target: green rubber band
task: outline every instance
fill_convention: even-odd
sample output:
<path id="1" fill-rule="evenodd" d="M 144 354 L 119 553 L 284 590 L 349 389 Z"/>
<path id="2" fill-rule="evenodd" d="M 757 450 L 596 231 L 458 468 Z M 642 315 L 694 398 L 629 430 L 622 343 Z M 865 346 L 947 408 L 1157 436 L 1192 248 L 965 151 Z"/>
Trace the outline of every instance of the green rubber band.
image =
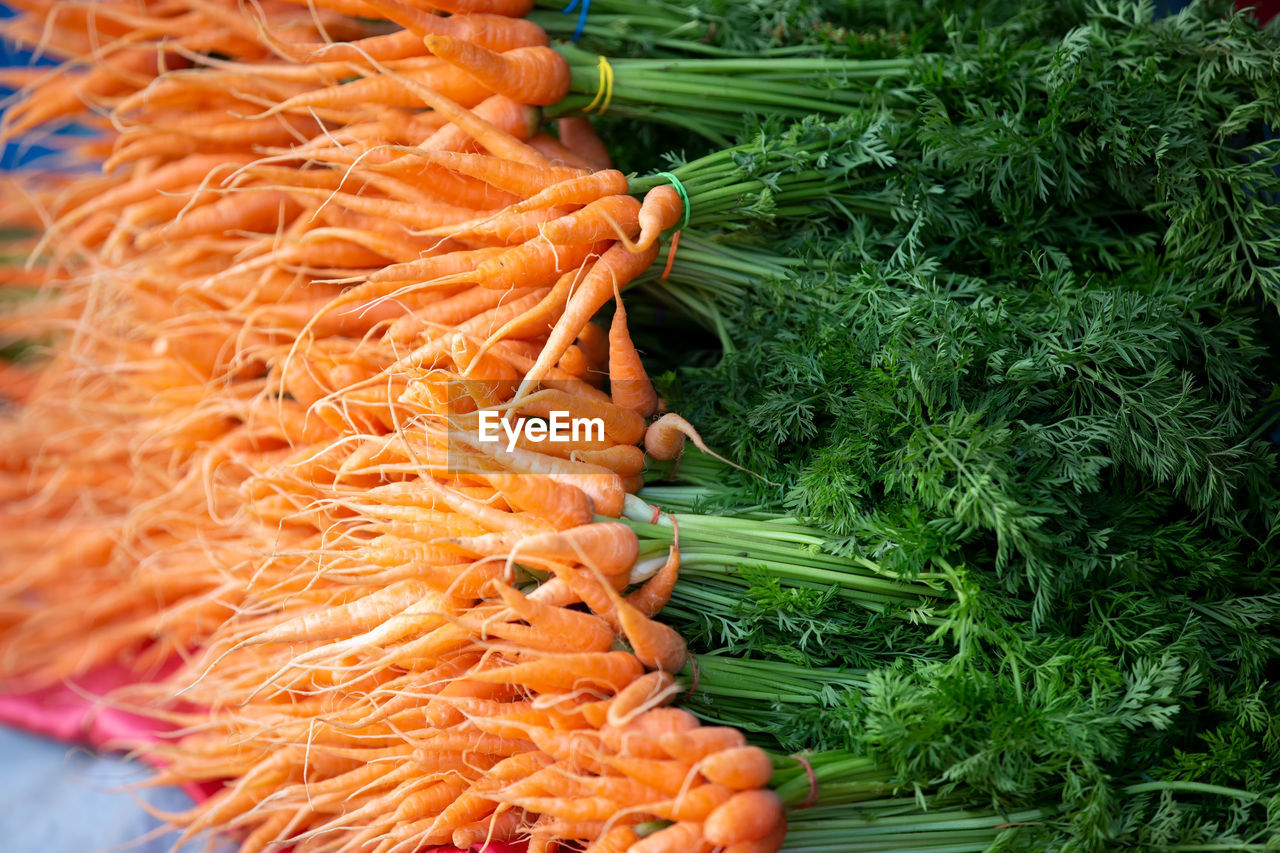
<path id="1" fill-rule="evenodd" d="M 691 211 L 691 207 L 688 194 L 682 183 L 674 174 L 664 171 L 655 173 L 656 176 L 666 178 L 676 190 L 682 201 L 684 211 L 683 220 L 679 230 L 682 230 L 688 226 L 690 219 Z"/>

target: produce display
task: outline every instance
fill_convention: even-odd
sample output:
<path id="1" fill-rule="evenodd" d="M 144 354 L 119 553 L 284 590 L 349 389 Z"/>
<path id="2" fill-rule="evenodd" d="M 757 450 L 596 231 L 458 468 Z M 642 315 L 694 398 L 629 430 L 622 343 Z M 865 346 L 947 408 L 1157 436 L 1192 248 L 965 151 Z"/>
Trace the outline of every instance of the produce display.
<path id="1" fill-rule="evenodd" d="M 52 691 L 81 700 L 86 719 L 141 719 L 98 739 L 154 765 L 153 786 L 187 785 L 195 805 L 159 816 L 186 840 L 211 829 L 246 853 L 414 853 L 420 851 L 674 853 L 1280 850 L 1280 140 L 1280 25 L 1214 1 L 1171 12 L 1145 0 L 775 0 L 555 0 L 16 0 L 4 36 L 53 62 L 0 70 L 8 88 L 0 139 L 57 149 L 33 167 L 6 175 L 0 225 L 0 720 L 36 720 Z"/>

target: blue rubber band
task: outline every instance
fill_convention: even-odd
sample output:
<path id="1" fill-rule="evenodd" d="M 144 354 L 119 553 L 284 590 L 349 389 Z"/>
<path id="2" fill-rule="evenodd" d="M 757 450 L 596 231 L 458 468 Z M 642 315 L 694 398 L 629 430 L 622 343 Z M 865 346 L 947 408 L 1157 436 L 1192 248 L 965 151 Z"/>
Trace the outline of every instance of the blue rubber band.
<path id="1" fill-rule="evenodd" d="M 581 5 L 575 30 L 571 36 L 571 41 L 576 43 L 581 37 L 584 31 L 589 10 L 591 0 L 570 0 L 569 4 L 562 10 L 562 14 L 571 14 L 579 4 Z"/>

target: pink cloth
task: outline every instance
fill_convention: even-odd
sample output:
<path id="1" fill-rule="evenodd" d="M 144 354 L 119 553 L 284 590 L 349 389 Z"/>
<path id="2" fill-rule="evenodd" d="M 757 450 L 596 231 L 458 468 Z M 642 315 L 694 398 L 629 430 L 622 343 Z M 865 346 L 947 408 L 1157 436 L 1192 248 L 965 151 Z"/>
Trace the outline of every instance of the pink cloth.
<path id="1" fill-rule="evenodd" d="M 74 686 L 59 685 L 24 694 L 0 696 L 0 724 L 16 728 L 65 742 L 85 744 L 104 751 L 119 749 L 122 745 L 156 741 L 168 727 L 161 722 L 95 702 L 89 697 L 100 697 L 117 688 L 133 682 L 137 677 L 119 665 L 96 670 L 75 680 Z M 183 789 L 197 802 L 205 800 L 223 786 L 219 782 L 197 783 L 183 784 Z M 495 842 L 484 849 L 484 853 L 524 853 L 526 845 Z M 437 853 L 461 853 L 454 847 L 432 848 Z M 472 851 L 480 851 L 480 846 L 473 846 Z"/>
<path id="2" fill-rule="evenodd" d="M 156 741 L 159 734 L 168 728 L 163 723 L 94 701 L 91 697 L 102 697 L 114 689 L 133 682 L 137 677 L 122 666 L 107 666 L 76 679 L 74 685 L 60 684 L 24 694 L 0 696 L 0 723 L 65 742 L 85 744 L 102 751 L 118 750 L 126 744 Z M 204 800 L 221 787 L 220 783 L 192 783 L 183 784 L 183 789 L 197 802 Z"/>

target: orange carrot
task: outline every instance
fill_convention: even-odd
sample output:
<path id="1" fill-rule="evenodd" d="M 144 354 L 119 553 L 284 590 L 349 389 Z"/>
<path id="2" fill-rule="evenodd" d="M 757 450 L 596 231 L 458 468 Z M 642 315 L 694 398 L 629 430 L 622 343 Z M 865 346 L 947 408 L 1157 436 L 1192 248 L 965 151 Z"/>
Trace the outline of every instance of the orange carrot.
<path id="1" fill-rule="evenodd" d="M 560 483 L 548 477 L 537 475 L 495 472 L 484 474 L 486 478 L 514 508 L 521 509 L 543 517 L 559 531 L 591 523 L 593 516 L 591 502 L 585 493 L 577 487 Z"/>
<path id="2" fill-rule="evenodd" d="M 636 446 L 619 444 L 615 446 L 601 450 L 582 449 L 573 451 L 569 457 L 573 460 L 608 468 L 624 478 L 643 473 L 645 465 L 645 453 Z"/>
<path id="3" fill-rule="evenodd" d="M 616 726 L 624 726 L 636 716 L 671 701 L 680 690 L 674 679 L 669 672 L 657 671 L 646 674 L 618 693 L 609 704 L 606 717 L 608 724 Z"/>
<path id="4" fill-rule="evenodd" d="M 652 618 L 657 615 L 669 600 L 677 580 L 680 562 L 678 549 L 673 546 L 664 565 L 636 591 L 626 596 L 627 601 L 644 614 Z"/>
<path id="5" fill-rule="evenodd" d="M 592 163 L 576 154 L 552 136 L 544 132 L 540 132 L 531 136 L 528 140 L 528 144 L 542 155 L 550 163 L 556 166 L 567 167 L 573 167 L 589 171 L 593 170 Z"/>
<path id="6" fill-rule="evenodd" d="M 655 243 L 661 232 L 672 227 L 683 218 L 684 205 L 678 192 L 670 185 L 664 184 L 653 188 L 645 195 L 638 219 L 641 230 L 633 249 L 638 252 L 646 250 Z"/>
<path id="7" fill-rule="evenodd" d="M 615 404 L 632 411 L 643 418 L 648 418 L 657 410 L 658 398 L 629 333 L 625 308 L 619 291 L 615 291 L 615 312 L 609 331 L 609 361 L 610 393 Z"/>
<path id="8" fill-rule="evenodd" d="M 541 236 L 511 249 L 501 255 L 485 260 L 476 267 L 475 281 L 485 287 L 508 290 L 518 287 L 539 287 L 550 286 L 562 275 L 577 268 L 599 253 L 599 245 L 592 243 L 573 245 L 557 245 Z M 558 361 L 561 353 L 557 353 L 556 358 L 548 364 L 548 368 Z"/>
<path id="9" fill-rule="evenodd" d="M 739 792 L 718 808 L 707 818 L 704 828 L 706 839 L 714 844 L 725 846 L 763 839 L 771 833 L 783 819 L 782 804 L 777 794 L 768 788 Z"/>
<path id="10" fill-rule="evenodd" d="M 443 152 L 458 151 L 474 141 L 496 156 L 525 166 L 548 167 L 553 165 L 532 147 L 524 146 L 527 150 L 519 156 L 512 156 L 516 144 L 533 137 L 540 122 L 540 113 L 537 107 L 520 103 L 500 95 L 494 95 L 482 102 L 465 116 L 447 109 L 440 112 L 450 121 L 417 146 L 430 152 Z"/>
<path id="11" fill-rule="evenodd" d="M 652 620 L 629 603 L 610 586 L 602 582 L 601 587 L 610 600 L 614 608 L 614 617 L 631 646 L 636 657 L 648 668 L 668 672 L 674 672 L 682 669 L 687 659 L 686 644 L 678 632 L 669 626 Z"/>
<path id="12" fill-rule="evenodd" d="M 572 297 L 548 339 L 536 362 L 527 372 L 516 395 L 517 399 L 527 396 L 557 362 L 574 339 L 586 326 L 591 316 L 603 306 L 614 293 L 649 267 L 657 255 L 656 246 L 641 254 L 632 254 L 621 244 L 615 244 L 597 261 Z"/>
<path id="13" fill-rule="evenodd" d="M 753 745 L 739 748 L 724 750 L 707 757 L 699 765 L 700 772 L 710 781 L 738 790 L 761 788 L 767 785 L 773 774 L 772 762 L 764 751 Z"/>
<path id="14" fill-rule="evenodd" d="M 332 639 L 352 636 L 375 627 L 434 591 L 419 582 L 409 580 L 400 582 L 365 596 L 345 605 L 324 607 L 286 621 L 255 636 L 244 644 L 280 643 Z"/>
<path id="15" fill-rule="evenodd" d="M 421 107 L 423 102 L 422 91 L 428 89 L 463 107 L 475 107 L 494 93 L 490 88 L 452 67 L 444 66 L 368 76 L 349 82 L 312 90 L 290 97 L 254 117 L 260 119 L 287 112 L 305 113 L 310 109 L 323 110 L 358 108 L 368 103 L 397 107 Z"/>
<path id="16" fill-rule="evenodd" d="M 464 71 L 490 90 L 520 102 L 537 106 L 549 106 L 559 102 L 569 93 L 570 73 L 568 63 L 560 54 L 548 47 L 540 46 L 522 47 L 498 53 L 469 42 L 444 36 L 427 35 L 424 39 L 426 46 L 432 53 Z"/>
<path id="17" fill-rule="evenodd" d="M 610 169 L 612 165 L 606 146 L 596 133 L 589 118 L 582 116 L 557 119 L 557 131 L 560 141 L 570 150 L 593 165 L 597 169 Z"/>
<path id="18" fill-rule="evenodd" d="M 584 243 L 610 239 L 627 239 L 639 229 L 637 217 L 640 209 L 639 203 L 630 195 L 612 195 L 597 199 L 576 212 L 561 216 L 545 224 L 540 230 L 545 238 L 555 243 L 563 244 Z"/>
<path id="19" fill-rule="evenodd" d="M 724 727 L 700 727 L 694 730 L 663 734 L 660 738 L 660 743 L 664 751 L 673 758 L 682 760 L 699 761 L 722 750 L 739 748 L 746 745 L 742 733 L 735 729 Z"/>
<path id="20" fill-rule="evenodd" d="M 704 839 L 702 825 L 698 823 L 679 822 L 658 831 L 641 839 L 629 848 L 628 853 L 703 853 L 711 850 L 714 846 Z"/>
<path id="21" fill-rule="evenodd" d="M 591 652 L 587 653 L 547 654 L 538 658 L 498 668 L 474 672 L 468 677 L 475 681 L 506 684 L 518 684 L 538 693 L 557 693 L 594 686 L 617 691 L 643 673 L 643 668 L 633 655 L 623 652 Z"/>
<path id="22" fill-rule="evenodd" d="M 745 841 L 732 844 L 724 848 L 724 853 L 778 853 L 784 843 L 787 830 L 785 813 L 771 832 L 762 838 L 757 840 Z"/>
<path id="23" fill-rule="evenodd" d="M 445 16 L 430 14 L 395 0 L 363 0 L 366 4 L 419 38 L 418 45 L 426 35 L 446 36 L 473 43 L 489 50 L 501 52 L 520 47 L 548 44 L 548 38 L 544 30 L 532 22 L 516 17 L 481 12 L 456 14 Z"/>
<path id="24" fill-rule="evenodd" d="M 604 170 L 588 174 L 570 177 L 552 184 L 512 207 L 516 210 L 524 210 L 546 207 L 569 205 L 586 205 L 609 196 L 625 196 L 627 192 L 627 179 L 622 173 L 615 170 Z"/>
<path id="25" fill-rule="evenodd" d="M 523 198 L 529 198 L 548 188 L 581 176 L 581 169 L 549 166 L 532 166 L 507 160 L 490 155 L 438 150 L 408 149 L 410 157 L 480 180 L 501 190 Z"/>

